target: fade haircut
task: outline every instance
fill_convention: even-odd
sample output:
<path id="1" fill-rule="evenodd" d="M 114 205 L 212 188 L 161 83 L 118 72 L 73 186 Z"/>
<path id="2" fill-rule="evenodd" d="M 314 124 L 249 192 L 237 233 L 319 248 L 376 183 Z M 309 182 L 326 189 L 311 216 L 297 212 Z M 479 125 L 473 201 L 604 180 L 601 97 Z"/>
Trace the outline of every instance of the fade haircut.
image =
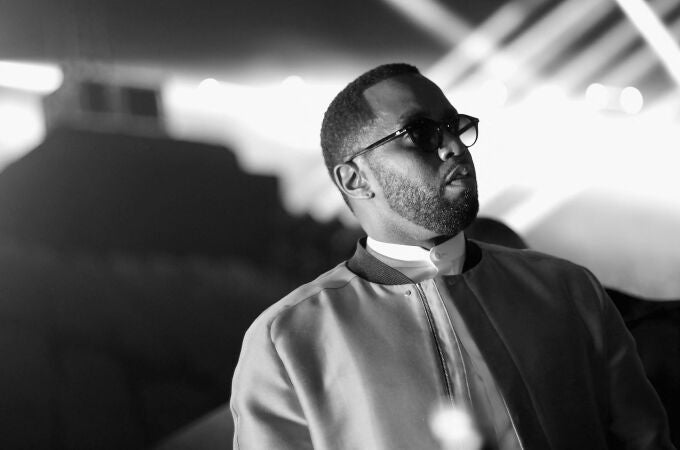
<path id="1" fill-rule="evenodd" d="M 324 115 L 320 132 L 322 152 L 327 169 L 332 179 L 334 167 L 359 150 L 358 145 L 361 134 L 376 117 L 363 95 L 365 90 L 384 80 L 403 75 L 420 73 L 416 67 L 403 63 L 393 63 L 381 65 L 364 73 L 348 84 L 343 90 L 339 92 L 330 104 Z"/>

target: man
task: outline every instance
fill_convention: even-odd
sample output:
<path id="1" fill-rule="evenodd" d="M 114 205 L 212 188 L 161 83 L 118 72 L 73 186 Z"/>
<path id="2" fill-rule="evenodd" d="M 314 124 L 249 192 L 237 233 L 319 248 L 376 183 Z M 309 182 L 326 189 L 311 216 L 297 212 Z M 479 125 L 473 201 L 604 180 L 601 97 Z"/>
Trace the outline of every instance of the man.
<path id="1" fill-rule="evenodd" d="M 468 148 L 477 141 L 477 119 L 457 112 L 437 86 L 408 64 L 393 64 L 377 67 L 354 80 L 333 100 L 324 117 L 321 134 L 324 157 L 331 176 L 366 233 L 352 258 L 285 297 L 262 314 L 247 332 L 233 382 L 231 406 L 235 424 L 234 446 L 238 449 L 439 449 L 428 423 L 432 413 L 443 404 L 468 410 L 489 449 L 669 449 L 666 420 L 660 403 L 646 379 L 631 338 L 597 280 L 585 269 L 554 257 L 466 240 L 462 231 L 474 220 L 478 209 L 475 170 Z"/>

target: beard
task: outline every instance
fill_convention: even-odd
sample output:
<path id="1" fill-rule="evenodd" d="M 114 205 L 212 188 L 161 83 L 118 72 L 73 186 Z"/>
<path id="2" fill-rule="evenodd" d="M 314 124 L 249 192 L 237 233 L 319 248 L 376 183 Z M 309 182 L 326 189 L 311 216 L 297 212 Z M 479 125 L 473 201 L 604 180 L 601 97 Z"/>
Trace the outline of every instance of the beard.
<path id="1" fill-rule="evenodd" d="M 444 197 L 445 185 L 437 186 L 432 184 L 420 183 L 410 178 L 384 170 L 376 166 L 373 170 L 380 183 L 388 204 L 400 216 L 439 235 L 453 236 L 468 227 L 476 217 L 479 207 L 476 187 L 464 189 L 461 196 L 450 200 Z"/>

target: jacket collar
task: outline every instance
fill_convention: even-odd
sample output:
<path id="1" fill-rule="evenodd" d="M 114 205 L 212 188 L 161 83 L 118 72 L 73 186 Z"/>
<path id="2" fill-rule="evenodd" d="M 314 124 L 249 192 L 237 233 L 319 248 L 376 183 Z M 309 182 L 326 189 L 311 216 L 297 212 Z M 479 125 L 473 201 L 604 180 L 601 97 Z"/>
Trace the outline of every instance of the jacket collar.
<path id="1" fill-rule="evenodd" d="M 414 283 L 412 280 L 397 270 L 389 266 L 376 258 L 366 250 L 366 238 L 364 237 L 358 241 L 354 255 L 347 262 L 347 266 L 351 271 L 370 282 L 387 285 L 410 284 Z M 477 265 L 481 259 L 481 249 L 477 244 L 470 240 L 466 239 L 466 256 L 463 268 L 463 273 Z"/>

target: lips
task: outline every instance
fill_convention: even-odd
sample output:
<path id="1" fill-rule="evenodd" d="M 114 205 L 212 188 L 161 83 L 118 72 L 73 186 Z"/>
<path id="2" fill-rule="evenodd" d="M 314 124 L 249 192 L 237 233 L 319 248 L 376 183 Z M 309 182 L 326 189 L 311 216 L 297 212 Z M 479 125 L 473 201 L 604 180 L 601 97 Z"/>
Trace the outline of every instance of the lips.
<path id="1" fill-rule="evenodd" d="M 472 170 L 468 167 L 464 165 L 458 165 L 449 173 L 445 179 L 445 184 L 449 184 L 459 179 L 467 178 L 467 177 L 472 175 Z"/>

